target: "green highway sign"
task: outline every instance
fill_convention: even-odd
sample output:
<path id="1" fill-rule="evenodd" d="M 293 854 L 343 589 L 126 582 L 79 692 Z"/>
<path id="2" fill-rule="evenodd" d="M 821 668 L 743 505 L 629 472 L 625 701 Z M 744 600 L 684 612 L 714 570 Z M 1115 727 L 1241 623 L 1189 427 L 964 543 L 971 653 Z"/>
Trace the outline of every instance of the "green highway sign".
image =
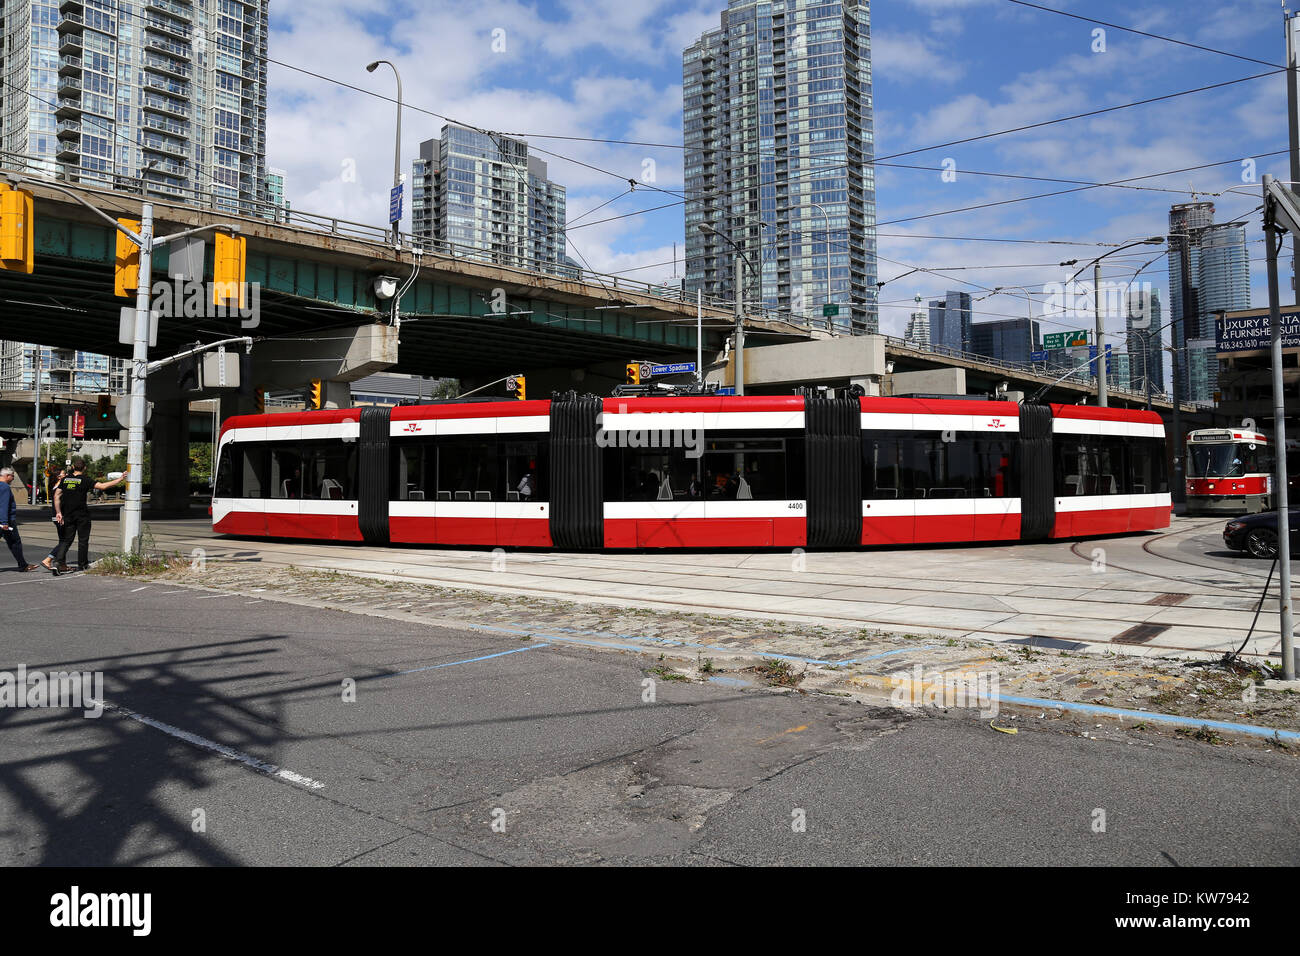
<path id="1" fill-rule="evenodd" d="M 828 303 L 823 305 L 823 317 L 831 317 L 839 315 L 839 306 L 836 304 L 832 304 Z"/>
<path id="2" fill-rule="evenodd" d="M 1086 330 L 1046 334 L 1042 337 L 1043 349 L 1048 350 L 1056 350 L 1088 344 L 1088 334 Z"/>

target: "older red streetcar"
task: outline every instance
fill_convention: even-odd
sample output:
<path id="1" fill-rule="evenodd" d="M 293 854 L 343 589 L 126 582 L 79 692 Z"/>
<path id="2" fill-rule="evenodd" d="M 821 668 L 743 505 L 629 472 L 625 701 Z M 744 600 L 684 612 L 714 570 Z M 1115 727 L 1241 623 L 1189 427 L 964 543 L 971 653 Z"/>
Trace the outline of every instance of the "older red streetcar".
<path id="1" fill-rule="evenodd" d="M 1159 415 L 1141 410 L 969 400 L 847 397 L 809 391 L 791 396 L 594 397 L 570 393 L 544 401 L 470 401 L 237 417 L 222 425 L 212 509 L 214 530 L 223 534 L 390 544 L 465 545 L 570 549 L 819 548 L 1067 538 L 1167 528 L 1171 519 L 1165 436 Z"/>

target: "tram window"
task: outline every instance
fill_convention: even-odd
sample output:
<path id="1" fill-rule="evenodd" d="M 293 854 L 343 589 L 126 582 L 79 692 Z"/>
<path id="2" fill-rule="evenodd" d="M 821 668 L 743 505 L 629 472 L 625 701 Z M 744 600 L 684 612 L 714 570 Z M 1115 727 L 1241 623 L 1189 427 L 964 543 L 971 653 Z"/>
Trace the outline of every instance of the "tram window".
<path id="1" fill-rule="evenodd" d="M 1055 439 L 1055 495 L 1061 497 L 1095 495 L 1100 482 L 1100 466 L 1096 448 L 1087 436 L 1062 435 Z"/>
<path id="2" fill-rule="evenodd" d="M 271 498 L 276 499 L 300 499 L 302 495 L 302 459 L 297 446 L 271 446 Z"/>
<path id="3" fill-rule="evenodd" d="M 434 501 L 437 497 L 436 447 L 432 438 L 399 438 L 392 441 L 390 474 L 391 478 L 390 500 L 419 500 Z"/>
<path id="4" fill-rule="evenodd" d="M 704 486 L 700 458 L 687 458 L 685 448 L 632 448 L 606 447 L 603 456 L 605 487 L 605 497 L 607 501 L 705 500 L 708 490 Z"/>
<path id="5" fill-rule="evenodd" d="M 469 438 L 441 439 L 437 442 L 438 459 L 438 491 L 450 491 L 454 500 L 494 501 L 506 500 L 497 453 L 498 444 L 495 436 Z"/>
<path id="6" fill-rule="evenodd" d="M 1133 494 L 1155 494 L 1168 492 L 1167 465 L 1167 448 L 1163 438 L 1133 440 L 1128 451 L 1130 483 L 1128 491 Z"/>
<path id="7" fill-rule="evenodd" d="M 306 442 L 301 446 L 302 458 L 302 493 L 304 497 L 334 500 L 356 500 L 356 443 L 343 443 L 332 441 Z"/>
<path id="8" fill-rule="evenodd" d="M 795 500 L 802 497 L 802 482 L 791 482 L 792 472 L 802 475 L 802 461 L 797 470 L 791 468 L 786 443 L 797 439 L 758 437 L 741 433 L 730 435 L 716 434 L 707 436 L 701 469 L 702 495 L 709 500 Z"/>
<path id="9" fill-rule="evenodd" d="M 241 478 L 236 482 L 242 497 L 248 499 L 262 499 L 266 497 L 269 486 L 268 478 L 269 466 L 269 446 L 262 443 L 242 443 L 236 446 L 237 465 Z"/>
<path id="10" fill-rule="evenodd" d="M 216 479 L 214 486 L 214 498 L 235 498 L 240 497 L 239 486 L 241 482 L 242 474 L 236 471 L 236 460 L 235 445 L 227 444 L 222 448 L 219 458 Z"/>
<path id="11" fill-rule="evenodd" d="M 498 437 L 498 446 L 501 459 L 500 475 L 503 486 L 495 500 L 543 502 L 548 500 L 548 444 L 534 435 L 526 434 L 504 435 Z"/>
<path id="12" fill-rule="evenodd" d="M 972 452 L 974 461 L 972 494 L 977 497 L 1018 497 L 1020 493 L 1015 441 L 976 435 L 972 440 Z"/>

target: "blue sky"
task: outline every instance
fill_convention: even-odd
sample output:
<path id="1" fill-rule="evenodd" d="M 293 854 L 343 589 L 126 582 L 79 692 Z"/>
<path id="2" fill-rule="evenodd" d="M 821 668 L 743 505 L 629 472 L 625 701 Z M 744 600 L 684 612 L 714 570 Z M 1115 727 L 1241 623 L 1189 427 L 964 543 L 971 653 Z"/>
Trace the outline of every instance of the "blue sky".
<path id="1" fill-rule="evenodd" d="M 1257 179 L 1264 171 L 1286 179 L 1286 156 L 1263 157 L 1286 146 L 1285 84 L 1279 75 L 977 142 L 909 153 L 955 140 L 1263 73 L 1270 67 L 1105 28 L 1001 0 L 879 0 L 871 8 L 877 156 L 924 169 L 877 167 L 880 274 L 886 280 L 919 266 L 946 274 L 915 273 L 882 288 L 882 331 L 900 335 L 914 295 L 1021 285 L 1033 292 L 1069 277 L 1058 261 L 1105 250 L 1023 242 L 964 241 L 957 238 L 1117 242 L 1166 232 L 1168 207 L 1198 191 L 1216 203 L 1219 222 L 1249 215 L 1254 306 L 1266 304 Z M 658 282 L 673 274 L 673 243 L 683 237 L 682 206 L 608 222 L 597 220 L 677 201 L 648 187 L 681 190 L 681 149 L 545 139 L 542 134 L 681 145 L 681 48 L 716 23 L 724 2 L 444 0 L 434 3 L 322 0 L 307 4 L 274 0 L 270 57 L 391 96 L 392 71 L 365 74 L 364 64 L 380 56 L 398 62 L 408 104 L 489 129 L 528 135 L 531 145 L 566 157 L 546 156 L 552 178 L 569 188 L 570 254 L 598 269 Z M 392 165 L 393 105 L 275 65 L 270 72 L 269 162 L 288 171 L 287 192 L 295 208 L 375 224 L 385 220 Z M 1275 0 L 1165 4 L 1043 0 L 1044 5 L 1277 64 L 1285 57 L 1281 15 Z M 1099 183 L 1244 157 L 1256 157 L 1251 182 L 1239 162 L 1142 180 L 1145 190 L 1105 188 L 945 215 L 947 210 L 1071 188 L 1066 184 L 982 176 L 980 171 Z M 437 134 L 443 120 L 409 108 L 404 115 L 403 168 L 408 172 L 421 140 Z M 977 305 L 977 319 L 1026 313 L 1019 293 L 989 297 Z M 1122 281 L 1157 250 L 1135 250 L 1141 257 L 1113 256 L 1106 274 Z M 1141 273 L 1168 300 L 1163 258 Z M 1045 322 L 1044 332 L 1076 325 L 1058 318 Z M 945 159 L 956 169 L 955 181 L 940 176 Z M 642 181 L 630 194 L 626 179 Z"/>

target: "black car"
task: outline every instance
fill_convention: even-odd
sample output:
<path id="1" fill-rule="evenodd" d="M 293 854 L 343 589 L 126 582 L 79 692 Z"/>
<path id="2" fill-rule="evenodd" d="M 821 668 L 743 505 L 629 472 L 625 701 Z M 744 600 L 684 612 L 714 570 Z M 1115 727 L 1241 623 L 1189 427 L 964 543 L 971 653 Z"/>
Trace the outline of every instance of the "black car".
<path id="1" fill-rule="evenodd" d="M 1231 549 L 1246 552 L 1255 557 L 1271 559 L 1278 555 L 1278 512 L 1269 511 L 1244 516 L 1230 520 L 1226 525 L 1223 532 L 1224 543 Z M 1300 543 L 1300 511 L 1291 510 L 1289 521 L 1291 550 L 1294 555 Z"/>

